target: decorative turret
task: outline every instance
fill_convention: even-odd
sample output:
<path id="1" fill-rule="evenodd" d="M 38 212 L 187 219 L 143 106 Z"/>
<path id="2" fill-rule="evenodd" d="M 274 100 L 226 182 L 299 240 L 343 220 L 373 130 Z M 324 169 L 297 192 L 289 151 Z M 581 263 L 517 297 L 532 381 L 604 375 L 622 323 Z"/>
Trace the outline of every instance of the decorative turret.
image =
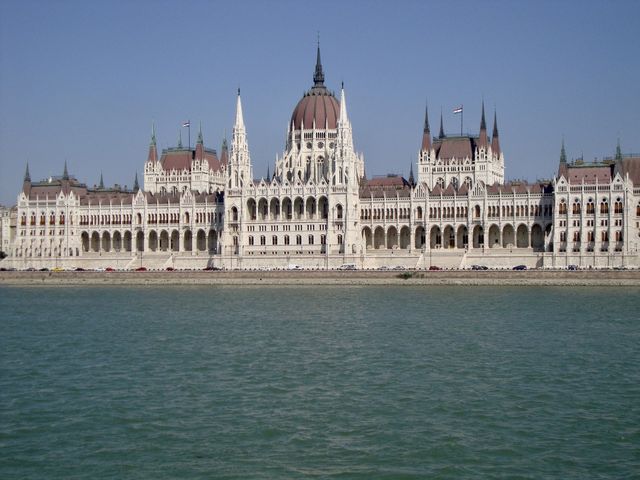
<path id="1" fill-rule="evenodd" d="M 567 158 L 565 148 L 564 137 L 562 140 L 560 156 L 560 163 L 562 164 L 566 164 L 567 162 Z"/>
<path id="2" fill-rule="evenodd" d="M 133 187 L 133 192 L 136 193 L 140 190 L 139 185 L 138 179 L 138 175 L 136 171 Z"/>
<path id="3" fill-rule="evenodd" d="M 425 108 L 425 119 L 423 132 L 422 147 L 422 151 L 429 151 L 431 148 L 431 138 L 429 122 L 428 117 L 428 104 Z"/>
<path id="4" fill-rule="evenodd" d="M 62 176 L 62 180 L 68 181 L 69 180 L 69 176 L 68 172 L 67 163 L 65 159 L 63 174 Z"/>
<path id="5" fill-rule="evenodd" d="M 620 141 L 618 138 L 617 143 L 615 155 L 615 160 L 617 161 L 621 161 L 623 157 L 622 156 Z"/>
<path id="6" fill-rule="evenodd" d="M 150 163 L 156 163 L 158 160 L 156 141 L 155 124 L 152 124 L 152 132 L 151 139 L 149 147 L 148 158 L 147 162 Z"/>
<path id="7" fill-rule="evenodd" d="M 181 132 L 181 129 L 179 129 L 178 134 L 178 143 L 177 148 L 181 149 L 183 148 Z"/>
<path id="8" fill-rule="evenodd" d="M 488 146 L 488 139 L 486 126 L 485 115 L 484 104 L 484 100 L 482 103 L 482 109 L 480 129 L 479 140 L 479 146 L 480 148 L 484 147 L 486 149 Z"/>
<path id="9" fill-rule="evenodd" d="M 415 186 L 415 182 L 413 168 L 413 164 L 412 162 L 410 166 L 410 171 L 409 178 L 408 180 L 411 186 L 413 187 Z"/>
<path id="10" fill-rule="evenodd" d="M 314 82 L 314 87 L 320 87 L 324 86 L 324 76 L 321 62 L 320 49 L 319 43 L 318 41 L 317 52 L 317 56 L 315 70 L 313 78 Z"/>
<path id="11" fill-rule="evenodd" d="M 494 111 L 494 123 L 492 135 L 492 141 L 491 145 L 493 154 L 497 157 L 499 157 L 501 152 L 500 148 L 497 121 L 497 114 L 495 110 Z"/>
<path id="12" fill-rule="evenodd" d="M 23 182 L 23 191 L 28 197 L 31 187 L 31 179 L 30 175 L 28 162 L 27 161 Z"/>
<path id="13" fill-rule="evenodd" d="M 106 188 L 104 186 L 103 175 L 101 171 L 100 178 L 100 179 L 98 188 L 102 190 L 102 189 Z"/>
<path id="14" fill-rule="evenodd" d="M 233 188 L 238 188 L 252 181 L 253 177 L 250 156 L 247 142 L 245 125 L 244 125 L 242 105 L 240 93 L 240 89 L 238 88 L 236 112 L 236 117 L 232 135 L 232 142 L 228 174 L 230 178 L 229 186 Z"/>
<path id="15" fill-rule="evenodd" d="M 199 126 L 199 131 L 196 144 L 195 155 L 195 159 L 198 160 L 202 161 L 204 158 L 204 150 L 203 139 L 201 122 Z"/>
<path id="16" fill-rule="evenodd" d="M 229 161 L 228 152 L 228 145 L 227 140 L 225 135 L 225 138 L 223 138 L 221 149 L 221 154 L 220 161 L 221 165 L 225 166 L 227 165 Z"/>
<path id="17" fill-rule="evenodd" d="M 443 118 L 442 111 L 441 109 L 440 122 L 440 126 L 439 137 L 440 139 L 445 138 L 445 135 L 443 125 Z"/>

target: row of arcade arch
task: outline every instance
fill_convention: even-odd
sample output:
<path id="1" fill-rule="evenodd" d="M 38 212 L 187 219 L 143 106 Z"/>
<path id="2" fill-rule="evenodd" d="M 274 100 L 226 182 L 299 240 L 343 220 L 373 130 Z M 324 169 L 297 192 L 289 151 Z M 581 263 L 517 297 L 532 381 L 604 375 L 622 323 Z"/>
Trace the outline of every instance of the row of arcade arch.
<path id="1" fill-rule="evenodd" d="M 116 231 L 112 233 L 108 231 L 99 232 L 95 231 L 91 232 L 83 231 L 81 235 L 82 252 L 104 253 L 113 252 L 188 252 L 193 251 L 217 253 L 218 249 L 218 232 L 210 228 L 208 232 L 203 229 L 197 230 L 195 237 L 190 229 L 185 230 L 182 236 L 178 230 L 149 230 L 147 235 L 142 231 L 135 232 L 135 239 L 132 232 L 128 230 L 124 232 Z"/>
<path id="2" fill-rule="evenodd" d="M 409 249 L 412 244 L 414 248 L 421 249 L 427 246 L 433 249 L 443 248 L 452 249 L 480 248 L 485 247 L 494 248 L 498 247 L 507 248 L 532 248 L 537 251 L 545 251 L 545 238 L 549 236 L 551 231 L 551 223 L 544 228 L 537 223 L 530 227 L 522 223 L 516 227 L 510 224 L 503 226 L 501 231 L 498 225 L 492 224 L 487 231 L 480 225 L 476 225 L 471 233 L 466 225 L 461 225 L 456 228 L 450 224 L 443 227 L 435 225 L 430 228 L 428 237 L 424 227 L 418 225 L 411 239 L 411 229 L 407 226 L 403 226 L 399 229 L 394 226 L 384 227 L 380 226 L 373 228 L 366 226 L 362 229 L 362 240 L 367 249 Z"/>

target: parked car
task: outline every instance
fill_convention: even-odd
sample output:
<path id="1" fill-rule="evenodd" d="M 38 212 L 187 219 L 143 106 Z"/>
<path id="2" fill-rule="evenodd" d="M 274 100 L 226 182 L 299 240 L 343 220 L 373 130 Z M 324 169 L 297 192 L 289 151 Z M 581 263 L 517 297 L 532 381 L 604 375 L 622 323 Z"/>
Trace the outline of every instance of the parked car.
<path id="1" fill-rule="evenodd" d="M 434 265 L 431 265 L 429 268 L 430 271 L 438 271 L 442 270 L 442 268 L 438 266 Z"/>
<path id="2" fill-rule="evenodd" d="M 105 267 L 105 272 L 113 272 L 116 270 L 112 267 L 107 267 L 106 269 Z"/>
<path id="3" fill-rule="evenodd" d="M 573 271 L 578 270 L 578 266 L 576 265 L 568 265 L 567 268 L 567 270 L 571 270 Z"/>
<path id="4" fill-rule="evenodd" d="M 147 270 L 147 268 L 143 266 L 139 267 L 134 270 L 137 272 L 146 272 Z"/>
<path id="5" fill-rule="evenodd" d="M 175 268 L 168 266 L 170 267 L 168 267 L 164 270 L 169 271 L 172 272 L 170 271 L 175 271 Z"/>
<path id="6" fill-rule="evenodd" d="M 82 272 L 86 271 L 85 269 L 81 267 L 78 267 L 73 270 L 77 272 Z"/>
<path id="7" fill-rule="evenodd" d="M 60 267 L 55 267 L 50 271 L 55 272 L 61 272 L 65 271 L 64 268 Z"/>
<path id="8" fill-rule="evenodd" d="M 356 264 L 354 263 L 345 263 L 347 264 L 343 264 L 338 268 L 341 270 L 356 270 L 357 268 Z"/>
<path id="9" fill-rule="evenodd" d="M 483 265 L 472 265 L 471 268 L 473 270 L 488 270 L 488 267 Z"/>
<path id="10" fill-rule="evenodd" d="M 203 269 L 205 271 L 218 271 L 222 269 L 220 267 L 212 266 L 208 266 Z"/>
<path id="11" fill-rule="evenodd" d="M 513 267 L 513 270 L 524 271 L 522 270 L 527 270 L 527 266 L 525 265 L 518 265 Z"/>
<path id="12" fill-rule="evenodd" d="M 46 267 L 42 267 L 44 268 L 40 268 L 39 271 L 43 272 L 47 272 L 50 270 Z"/>

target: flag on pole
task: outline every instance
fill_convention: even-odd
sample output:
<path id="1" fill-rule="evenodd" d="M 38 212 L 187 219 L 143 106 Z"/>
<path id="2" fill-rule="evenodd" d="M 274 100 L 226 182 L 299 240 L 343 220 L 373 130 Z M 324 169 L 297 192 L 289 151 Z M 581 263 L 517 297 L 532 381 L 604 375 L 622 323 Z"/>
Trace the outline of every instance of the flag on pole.
<path id="1" fill-rule="evenodd" d="M 182 127 L 190 127 L 190 121 L 187 121 L 183 123 Z"/>
<path id="2" fill-rule="evenodd" d="M 463 107 L 461 104 L 460 106 L 454 109 L 453 112 L 455 114 L 462 113 L 463 111 Z"/>

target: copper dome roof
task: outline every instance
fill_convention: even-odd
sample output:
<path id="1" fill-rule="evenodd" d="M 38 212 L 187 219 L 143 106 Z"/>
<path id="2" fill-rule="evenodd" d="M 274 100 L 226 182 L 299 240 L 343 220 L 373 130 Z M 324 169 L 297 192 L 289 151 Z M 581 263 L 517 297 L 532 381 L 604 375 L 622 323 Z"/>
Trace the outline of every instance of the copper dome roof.
<path id="1" fill-rule="evenodd" d="M 318 46 L 317 55 L 317 59 L 314 76 L 314 85 L 303 97 L 298 103 L 292 113 L 291 122 L 295 130 L 300 130 L 303 123 L 306 129 L 311 129 L 315 120 L 316 129 L 324 129 L 326 124 L 327 129 L 336 129 L 340 110 L 340 104 L 333 94 L 324 85 L 324 76 L 320 59 L 320 51 Z"/>

